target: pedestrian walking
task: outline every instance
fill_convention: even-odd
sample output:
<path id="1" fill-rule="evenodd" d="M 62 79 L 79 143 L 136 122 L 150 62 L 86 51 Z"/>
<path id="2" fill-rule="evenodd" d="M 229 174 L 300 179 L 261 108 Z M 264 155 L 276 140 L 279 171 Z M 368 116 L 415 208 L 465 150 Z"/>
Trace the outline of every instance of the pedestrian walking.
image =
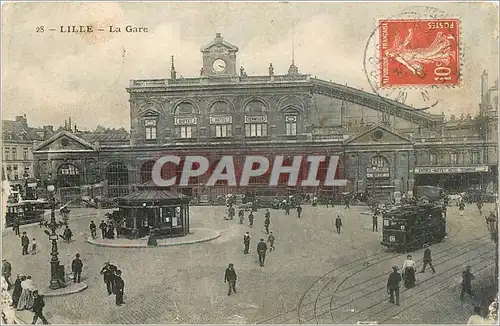
<path id="1" fill-rule="evenodd" d="M 265 260 L 265 256 L 268 248 L 267 249 L 267 245 L 264 241 L 264 239 L 260 239 L 260 241 L 257 246 L 257 250 L 259 259 L 260 266 L 263 267 L 264 267 Z"/>
<path id="2" fill-rule="evenodd" d="M 37 243 L 35 238 L 32 238 L 31 247 L 31 254 L 34 255 L 36 254 L 37 247 Z"/>
<path id="3" fill-rule="evenodd" d="M 482 210 L 483 204 L 480 199 L 479 201 L 478 199 L 477 205 L 480 216 L 482 216 Z"/>
<path id="4" fill-rule="evenodd" d="M 20 236 L 20 222 L 18 217 L 16 217 L 14 221 L 13 228 L 14 233 L 15 231 L 15 235 Z"/>
<path id="5" fill-rule="evenodd" d="M 341 217 L 339 216 L 341 215 L 338 215 L 335 221 L 335 224 L 337 232 L 338 233 L 340 234 L 341 227 L 343 226 Z"/>
<path id="6" fill-rule="evenodd" d="M 473 297 L 474 295 L 472 291 L 472 287 L 471 283 L 475 278 L 471 271 L 471 266 L 466 266 L 466 270 L 462 272 L 462 277 L 461 288 L 460 299 L 463 300 L 466 293 Z"/>
<path id="7" fill-rule="evenodd" d="M 423 267 L 420 273 L 424 273 L 427 265 L 429 265 L 433 273 L 435 273 L 435 270 L 432 264 L 431 251 L 427 244 L 424 244 L 425 252 L 424 250 L 423 263 Z"/>
<path id="8" fill-rule="evenodd" d="M 79 255 L 77 252 L 76 257 L 72 262 L 72 271 L 74 278 L 73 277 L 73 282 L 78 283 L 80 283 L 81 275 L 83 267 L 83 264 L 80 258 L 80 253 Z"/>
<path id="9" fill-rule="evenodd" d="M 266 209 L 265 217 L 266 219 L 270 219 L 270 213 L 269 209 Z"/>
<path id="10" fill-rule="evenodd" d="M 243 224 L 244 220 L 244 210 L 242 209 L 240 209 L 238 214 L 239 216 L 240 224 Z"/>
<path id="11" fill-rule="evenodd" d="M 301 217 L 302 209 L 302 208 L 299 204 L 296 209 L 297 209 L 297 214 L 299 219 Z"/>
<path id="12" fill-rule="evenodd" d="M 400 293 L 399 288 L 400 290 L 400 283 L 402 279 L 400 274 L 398 272 L 398 266 L 394 266 L 392 267 L 393 271 L 389 276 L 387 284 L 387 292 L 390 296 L 389 301 L 390 303 L 394 303 L 394 295 L 396 300 L 395 302 L 398 307 L 399 305 Z"/>
<path id="13" fill-rule="evenodd" d="M 107 225 L 105 221 L 103 219 L 99 225 L 99 229 L 101 230 L 102 238 L 103 239 L 107 238 L 106 237 L 106 233 Z"/>
<path id="14" fill-rule="evenodd" d="M 378 212 L 376 211 L 372 217 L 372 232 L 378 232 Z"/>
<path id="15" fill-rule="evenodd" d="M 12 286 L 11 279 L 10 281 L 12 269 L 10 262 L 9 263 L 6 259 L 2 259 L 2 275 L 4 278 L 7 284 L 7 290 L 8 292 L 11 288 Z"/>
<path id="16" fill-rule="evenodd" d="M 270 218 L 266 216 L 264 223 L 265 229 L 266 234 L 269 234 L 269 228 L 270 222 Z"/>
<path id="17" fill-rule="evenodd" d="M 346 197 L 345 200 L 345 209 L 350 209 L 350 202 L 349 197 Z"/>
<path id="18" fill-rule="evenodd" d="M 104 267 L 101 269 L 100 274 L 103 275 L 104 279 L 104 284 L 105 282 L 108 294 L 110 296 L 113 292 L 113 286 L 115 274 L 117 267 L 111 264 L 109 263 L 111 262 L 106 262 Z"/>
<path id="19" fill-rule="evenodd" d="M 62 236 L 64 240 L 68 243 L 70 243 L 72 238 L 73 234 L 71 230 L 67 224 L 66 227 L 64 231 Z"/>
<path id="20" fill-rule="evenodd" d="M 95 239 L 96 237 L 96 231 L 97 227 L 95 223 L 93 222 L 95 221 L 91 221 L 90 224 L 89 228 L 90 230 L 92 239 Z"/>
<path id="21" fill-rule="evenodd" d="M 236 273 L 234 269 L 234 264 L 230 263 L 225 271 L 225 274 L 224 283 L 228 282 L 228 296 L 230 296 L 232 291 L 237 294 L 236 289 L 236 283 L 237 277 Z"/>
<path id="22" fill-rule="evenodd" d="M 28 247 L 30 242 L 26 232 L 23 232 L 22 236 L 21 237 L 22 255 L 28 255 Z"/>
<path id="23" fill-rule="evenodd" d="M 122 274 L 121 270 L 117 270 L 114 277 L 113 288 L 113 292 L 115 295 L 115 301 L 116 305 L 120 306 L 126 302 L 123 301 L 124 293 L 124 287 L 125 283 L 121 276 Z"/>
<path id="24" fill-rule="evenodd" d="M 43 314 L 43 310 L 45 305 L 43 297 L 43 295 L 39 295 L 38 290 L 34 290 L 33 293 L 34 300 L 33 303 L 33 307 L 32 309 L 34 313 L 32 324 L 36 324 L 36 323 L 39 317 L 42 320 L 43 324 L 48 324 L 47 320 Z"/>
<path id="25" fill-rule="evenodd" d="M 285 211 L 285 215 L 290 215 L 290 203 L 286 201 L 285 200 L 284 207 Z"/>
<path id="26" fill-rule="evenodd" d="M 407 257 L 403 264 L 402 269 L 403 277 L 405 285 L 408 288 L 415 286 L 416 280 L 415 274 L 416 270 L 416 262 L 412 259 L 412 255 L 407 255 Z"/>
<path id="27" fill-rule="evenodd" d="M 249 221 L 249 225 L 252 229 L 253 226 L 254 218 L 253 212 L 251 211 L 248 217 Z"/>
<path id="28" fill-rule="evenodd" d="M 465 205 L 465 203 L 463 199 L 461 199 L 459 203 L 459 210 L 460 216 L 463 216 Z"/>
<path id="29" fill-rule="evenodd" d="M 19 274 L 18 274 L 14 284 L 14 289 L 12 295 L 12 307 L 17 308 L 20 297 L 22 293 L 22 288 L 21 284 L 23 280 L 23 277 Z"/>
<path id="30" fill-rule="evenodd" d="M 232 220 L 234 219 L 235 211 L 234 206 L 233 208 L 232 203 L 229 207 L 228 211 L 229 219 Z"/>
<path id="31" fill-rule="evenodd" d="M 269 250 L 270 252 L 274 250 L 275 250 L 274 244 L 275 240 L 275 236 L 274 236 L 273 232 L 270 232 L 269 237 L 268 235 L 268 239 L 267 241 L 269 242 L 270 246 Z"/>
<path id="32" fill-rule="evenodd" d="M 249 232 L 245 232 L 247 233 L 244 236 L 244 240 L 243 238 L 244 244 L 244 254 L 248 254 L 249 253 L 249 249 L 251 237 L 250 238 Z"/>

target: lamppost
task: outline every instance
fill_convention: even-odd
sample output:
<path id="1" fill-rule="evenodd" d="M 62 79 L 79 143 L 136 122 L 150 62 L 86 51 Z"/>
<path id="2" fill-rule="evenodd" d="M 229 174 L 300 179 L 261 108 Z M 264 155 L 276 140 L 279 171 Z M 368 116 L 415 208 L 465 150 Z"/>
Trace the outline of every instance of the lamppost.
<path id="1" fill-rule="evenodd" d="M 491 238 L 495 244 L 496 256 L 495 254 L 496 259 L 495 268 L 495 275 L 498 275 L 498 261 L 499 257 L 498 246 L 498 210 L 495 210 L 495 212 L 491 211 L 489 216 L 487 217 L 486 218 L 487 228 L 491 235 Z"/>
<path id="2" fill-rule="evenodd" d="M 50 194 L 50 198 L 51 216 L 50 222 L 45 221 L 44 226 L 52 232 L 45 230 L 45 233 L 49 236 L 49 240 L 52 242 L 51 257 L 50 262 L 51 268 L 51 272 L 50 289 L 55 290 L 63 287 L 62 281 L 60 277 L 59 270 L 58 248 L 57 244 L 58 236 L 56 230 L 65 224 L 62 222 L 57 222 L 55 218 L 55 186 L 49 182 L 47 184 L 47 190 Z"/>

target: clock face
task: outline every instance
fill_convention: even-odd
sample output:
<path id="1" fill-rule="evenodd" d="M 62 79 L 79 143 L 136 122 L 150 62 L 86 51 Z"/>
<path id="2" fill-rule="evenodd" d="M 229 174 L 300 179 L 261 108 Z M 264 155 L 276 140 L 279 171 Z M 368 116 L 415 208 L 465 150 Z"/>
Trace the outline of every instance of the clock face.
<path id="1" fill-rule="evenodd" d="M 216 59 L 213 63 L 213 70 L 217 72 L 222 72 L 226 70 L 226 62 L 224 60 L 220 59 Z"/>

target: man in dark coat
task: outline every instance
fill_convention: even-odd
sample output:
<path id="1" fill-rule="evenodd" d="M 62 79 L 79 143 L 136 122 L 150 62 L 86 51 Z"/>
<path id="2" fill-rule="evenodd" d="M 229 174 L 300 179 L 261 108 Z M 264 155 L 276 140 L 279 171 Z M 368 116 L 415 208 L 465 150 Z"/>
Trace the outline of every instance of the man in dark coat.
<path id="1" fill-rule="evenodd" d="M 266 216 L 264 223 L 266 234 L 269 234 L 269 228 L 270 222 L 270 218 Z"/>
<path id="2" fill-rule="evenodd" d="M 95 221 L 91 221 L 89 228 L 90 229 L 92 238 L 95 239 L 96 237 L 96 231 L 97 227 L 95 223 L 93 222 Z"/>
<path id="3" fill-rule="evenodd" d="M 240 209 L 239 214 L 238 212 L 240 223 L 241 224 L 243 224 L 244 218 L 244 210 L 242 209 Z"/>
<path id="4" fill-rule="evenodd" d="M 340 231 L 343 224 L 342 225 L 342 221 L 340 215 L 338 215 L 335 221 L 335 224 L 337 232 L 338 233 L 340 234 Z"/>
<path id="5" fill-rule="evenodd" d="M 424 252 L 423 261 L 423 267 L 421 271 L 419 272 L 424 273 L 427 265 L 429 265 L 433 273 L 435 273 L 435 270 L 432 264 L 431 251 L 427 244 L 424 244 L 424 248 L 426 248 Z"/>
<path id="6" fill-rule="evenodd" d="M 237 278 L 237 277 L 236 273 L 234 269 L 234 266 L 231 262 L 228 267 L 225 271 L 225 276 L 224 283 L 228 282 L 228 296 L 230 296 L 232 290 L 235 294 L 236 293 L 236 289 L 235 286 Z"/>
<path id="7" fill-rule="evenodd" d="M 296 209 L 297 209 L 298 218 L 302 217 L 301 216 L 302 210 L 302 208 L 299 204 Z"/>
<path id="8" fill-rule="evenodd" d="M 99 225 L 99 229 L 100 229 L 102 234 L 102 238 L 105 239 L 106 237 L 106 230 L 107 226 L 104 220 L 103 219 Z"/>
<path id="9" fill-rule="evenodd" d="M 67 224 L 66 227 L 64 231 L 63 232 L 63 236 L 64 240 L 68 243 L 70 243 L 72 238 L 73 234 L 71 230 Z"/>
<path id="10" fill-rule="evenodd" d="M 232 220 L 234 219 L 235 211 L 234 207 L 233 207 L 231 203 L 228 210 L 229 219 Z"/>
<path id="11" fill-rule="evenodd" d="M 245 232 L 247 233 L 244 236 L 244 240 L 243 238 L 244 244 L 244 254 L 248 254 L 249 253 L 249 249 L 251 237 L 250 238 L 249 232 Z"/>
<path id="12" fill-rule="evenodd" d="M 36 290 L 34 291 L 33 292 L 33 296 L 34 300 L 32 309 L 34 313 L 32 324 L 36 324 L 36 323 L 39 317 L 42 320 L 43 324 L 48 324 L 47 320 L 43 314 L 43 310 L 45 305 L 42 295 L 39 295 L 37 290 Z"/>
<path id="13" fill-rule="evenodd" d="M 372 232 L 373 232 L 377 231 L 378 233 L 378 211 L 375 211 L 374 215 L 372 217 Z"/>
<path id="14" fill-rule="evenodd" d="M 13 307 L 17 308 L 20 297 L 22 292 L 22 288 L 21 285 L 22 279 L 21 275 L 18 274 L 16 280 L 14 284 L 14 289 L 12 295 L 12 307 Z"/>
<path id="15" fill-rule="evenodd" d="M 27 255 L 28 253 L 28 247 L 30 242 L 28 237 L 26 233 L 27 232 L 23 232 L 22 236 L 21 236 L 22 254 L 23 255 Z"/>
<path id="16" fill-rule="evenodd" d="M 125 303 L 123 300 L 124 292 L 124 282 L 121 276 L 121 270 L 117 270 L 116 273 L 114 281 L 113 291 L 115 294 L 116 298 L 115 303 L 119 306 Z"/>
<path id="17" fill-rule="evenodd" d="M 253 227 L 254 217 L 253 212 L 251 211 L 248 217 L 249 221 L 249 226 L 252 227 Z"/>
<path id="18" fill-rule="evenodd" d="M 402 279 L 400 274 L 398 272 L 398 268 L 397 266 L 393 266 L 393 271 L 389 276 L 387 284 L 387 292 L 390 296 L 389 302 L 394 304 L 394 295 L 395 293 L 396 301 L 396 305 L 400 306 L 399 305 L 399 293 L 400 283 Z"/>
<path id="19" fill-rule="evenodd" d="M 474 295 L 472 291 L 472 287 L 471 283 L 475 278 L 475 277 L 471 272 L 471 266 L 466 266 L 466 270 L 462 272 L 462 277 L 461 290 L 460 299 L 463 300 L 466 293 L 473 297 Z"/>
<path id="20" fill-rule="evenodd" d="M 107 289 L 108 295 L 112 294 L 114 280 L 115 278 L 115 273 L 117 270 L 116 266 L 115 266 L 109 263 L 111 262 L 106 262 L 105 266 L 101 270 L 100 274 L 104 276 L 104 281 L 106 285 Z"/>
<path id="21" fill-rule="evenodd" d="M 19 218 L 15 218 L 13 226 L 13 229 L 15 233 L 15 235 L 20 235 L 20 223 Z"/>
<path id="22" fill-rule="evenodd" d="M 12 268 L 10 263 L 5 259 L 3 259 L 2 262 L 2 275 L 4 278 L 8 286 L 7 291 L 8 291 L 11 289 L 12 285 L 10 278 L 11 278 Z"/>
<path id="23" fill-rule="evenodd" d="M 267 245 L 264 241 L 264 239 L 260 239 L 260 241 L 257 246 L 257 250 L 259 258 L 259 262 L 261 267 L 264 267 L 265 257 L 267 250 Z"/>
<path id="24" fill-rule="evenodd" d="M 80 258 L 80 253 L 79 255 L 77 252 L 76 257 L 72 262 L 72 272 L 74 276 L 74 277 L 73 281 L 76 282 L 80 283 L 81 276 L 83 265 L 83 264 Z"/>

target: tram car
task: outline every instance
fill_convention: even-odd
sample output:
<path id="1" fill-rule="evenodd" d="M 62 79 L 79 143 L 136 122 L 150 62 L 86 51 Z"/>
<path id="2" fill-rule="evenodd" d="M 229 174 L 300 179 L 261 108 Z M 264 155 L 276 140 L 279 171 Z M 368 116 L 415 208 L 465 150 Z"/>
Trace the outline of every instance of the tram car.
<path id="1" fill-rule="evenodd" d="M 31 200 L 28 200 L 15 203 L 6 203 L 6 212 L 5 216 L 6 222 L 6 226 L 10 227 L 14 225 L 17 218 L 20 225 L 40 222 L 43 218 L 44 214 L 44 207 L 46 203 L 45 201 Z"/>
<path id="2" fill-rule="evenodd" d="M 382 239 L 381 244 L 389 249 L 399 251 L 409 252 L 423 247 L 424 244 L 428 244 L 441 242 L 446 237 L 446 220 L 443 216 L 443 211 L 442 207 L 431 204 L 423 204 L 419 205 L 408 205 L 398 206 L 384 212 L 383 216 Z"/>

